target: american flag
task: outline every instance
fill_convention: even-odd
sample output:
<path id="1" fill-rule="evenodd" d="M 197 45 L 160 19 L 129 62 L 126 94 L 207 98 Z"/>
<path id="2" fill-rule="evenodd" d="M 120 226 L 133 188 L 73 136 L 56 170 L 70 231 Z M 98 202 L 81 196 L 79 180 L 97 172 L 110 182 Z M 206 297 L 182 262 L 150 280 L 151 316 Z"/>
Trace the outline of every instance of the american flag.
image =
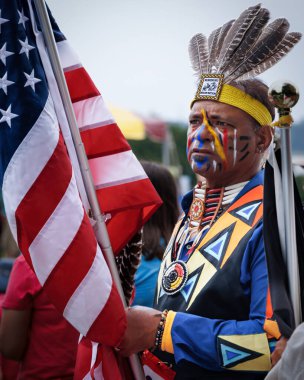
<path id="1" fill-rule="evenodd" d="M 107 227 L 114 253 L 118 253 L 156 210 L 162 202 L 143 169 L 134 155 L 130 147 L 105 104 L 101 95 L 74 52 L 61 32 L 53 18 L 51 17 L 52 24 L 57 46 L 76 117 L 88 159 L 100 205 L 105 215 L 110 217 L 107 221 Z"/>
<path id="2" fill-rule="evenodd" d="M 79 332 L 93 341 L 113 346 L 119 343 L 124 332 L 126 324 L 123 306 L 86 213 L 88 208 L 75 157 L 64 111 L 40 31 L 35 19 L 35 13 L 31 0 L 0 0 L 0 180 L 7 217 L 14 236 L 23 254 L 56 307 Z M 100 94 L 53 21 L 57 45 L 94 180 L 101 208 L 108 217 L 107 225 L 114 251 L 119 251 L 161 203 L 150 182 L 105 106 Z"/>

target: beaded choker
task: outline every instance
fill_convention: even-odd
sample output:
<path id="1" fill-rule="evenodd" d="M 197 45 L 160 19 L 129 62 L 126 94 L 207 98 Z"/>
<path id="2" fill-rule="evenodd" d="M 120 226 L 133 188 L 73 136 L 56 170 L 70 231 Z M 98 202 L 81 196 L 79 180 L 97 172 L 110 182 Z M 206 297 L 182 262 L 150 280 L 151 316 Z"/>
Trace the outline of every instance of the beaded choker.
<path id="1" fill-rule="evenodd" d="M 210 228 L 211 226 L 228 207 L 233 200 L 249 181 L 247 181 L 222 188 L 212 189 L 207 189 L 205 183 L 199 183 L 194 189 L 193 200 L 185 222 L 177 234 L 173 247 L 172 258 L 176 259 L 180 257 L 183 246 L 187 244 L 192 247 L 188 250 L 188 256 L 192 253 L 196 245 L 200 241 L 204 231 Z"/>

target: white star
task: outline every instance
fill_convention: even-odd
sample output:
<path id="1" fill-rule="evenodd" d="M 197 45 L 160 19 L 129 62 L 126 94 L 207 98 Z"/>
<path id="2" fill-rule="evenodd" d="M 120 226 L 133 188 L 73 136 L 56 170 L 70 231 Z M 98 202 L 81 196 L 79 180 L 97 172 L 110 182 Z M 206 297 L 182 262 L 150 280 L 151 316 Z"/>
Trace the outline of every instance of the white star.
<path id="1" fill-rule="evenodd" d="M 31 86 L 34 92 L 35 92 L 35 85 L 36 83 L 42 81 L 39 79 L 34 77 L 34 68 L 31 73 L 32 74 L 28 74 L 24 72 L 25 77 L 26 75 L 27 80 L 24 86 L 24 87 Z"/>
<path id="2" fill-rule="evenodd" d="M 7 79 L 7 74 L 6 72 L 2 78 L 0 78 L 0 89 L 2 89 L 3 90 L 6 95 L 7 93 L 7 87 L 14 83 L 16 83 L 8 80 Z"/>
<path id="3" fill-rule="evenodd" d="M 24 29 L 25 27 L 25 22 L 29 20 L 29 18 L 27 18 L 24 14 L 24 12 L 22 8 L 21 13 L 18 9 L 19 17 L 20 17 L 19 20 L 18 24 L 21 24 L 22 22 Z"/>
<path id="4" fill-rule="evenodd" d="M 0 58 L 2 62 L 3 62 L 5 66 L 6 64 L 6 58 L 9 56 L 15 54 L 12 52 L 6 51 L 6 43 L 4 43 L 4 44 L 0 50 Z"/>
<path id="5" fill-rule="evenodd" d="M 5 19 L 1 17 L 1 13 L 2 11 L 0 8 L 0 34 L 1 32 L 1 25 L 9 21 L 8 19 Z"/>
<path id="6" fill-rule="evenodd" d="M 0 118 L 0 123 L 5 122 L 11 127 L 11 120 L 20 115 L 15 114 L 11 112 L 11 104 L 6 111 L 1 109 L 0 110 L 0 111 L 2 114 L 3 115 L 1 119 Z"/>
<path id="7" fill-rule="evenodd" d="M 29 51 L 33 49 L 34 49 L 34 47 L 28 44 L 28 39 L 26 36 L 25 41 L 23 41 L 19 40 L 19 41 L 22 46 L 21 50 L 20 50 L 19 54 L 25 53 L 28 59 L 29 57 Z"/>

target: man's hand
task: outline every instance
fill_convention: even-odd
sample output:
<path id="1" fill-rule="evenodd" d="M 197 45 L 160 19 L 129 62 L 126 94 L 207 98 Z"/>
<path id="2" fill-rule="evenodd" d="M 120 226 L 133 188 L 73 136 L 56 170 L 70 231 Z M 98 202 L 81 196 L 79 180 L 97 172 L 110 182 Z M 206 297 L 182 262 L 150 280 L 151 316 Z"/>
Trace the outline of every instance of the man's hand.
<path id="1" fill-rule="evenodd" d="M 156 331 L 161 318 L 161 312 L 155 309 L 150 308 L 141 306 L 137 306 L 135 307 L 126 309 L 127 323 L 127 327 L 125 335 L 122 341 L 119 346 L 116 350 L 123 356 L 130 356 L 130 355 L 150 348 L 154 346 Z"/>
<path id="2" fill-rule="evenodd" d="M 276 365 L 276 364 L 280 359 L 284 350 L 285 350 L 288 339 L 284 337 L 281 337 L 279 341 L 276 344 L 276 346 L 274 351 L 271 356 L 271 359 L 272 367 Z"/>

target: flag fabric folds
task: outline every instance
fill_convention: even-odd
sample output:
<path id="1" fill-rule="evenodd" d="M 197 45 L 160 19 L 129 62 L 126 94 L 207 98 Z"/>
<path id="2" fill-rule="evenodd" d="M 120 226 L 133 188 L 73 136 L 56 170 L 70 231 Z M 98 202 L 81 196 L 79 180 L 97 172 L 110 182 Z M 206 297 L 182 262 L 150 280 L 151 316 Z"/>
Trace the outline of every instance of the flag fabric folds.
<path id="1" fill-rule="evenodd" d="M 30 1 L 1 1 L 1 30 L 0 57 L 1 61 L 0 100 L 0 168 L 3 197 L 8 222 L 21 251 L 33 269 L 52 302 L 68 321 L 79 331 L 93 340 L 112 345 L 120 341 L 126 325 L 124 309 L 116 288 L 96 239 L 80 198 L 70 160 L 68 156 L 47 82 L 45 69 L 42 63 L 42 56 L 37 44 L 39 34 L 35 33 L 33 14 Z"/>
<path id="2" fill-rule="evenodd" d="M 160 206 L 161 201 L 145 172 L 134 155 L 130 147 L 105 104 L 101 95 L 74 52 L 63 35 L 52 17 L 51 18 L 52 24 L 59 54 L 73 105 L 76 117 L 89 162 L 99 202 L 102 210 L 107 217 L 107 227 L 113 251 L 118 253 L 156 210 Z"/>
<path id="3" fill-rule="evenodd" d="M 13 234 L 23 254 L 56 307 L 79 332 L 92 340 L 107 345 L 117 345 L 125 332 L 126 322 L 123 306 L 114 283 L 94 234 L 84 206 L 85 196 L 79 184 L 78 169 L 72 170 L 71 137 L 64 127 L 66 120 L 41 33 L 36 24 L 35 11 L 30 0 L 0 0 L 0 178 L 6 214 Z M 73 103 L 88 156 L 102 210 L 107 214 L 110 238 L 115 250 L 119 250 L 158 206 L 160 200 L 140 165 L 105 107 L 100 95 L 80 63 L 73 63 L 63 45 L 67 45 L 59 30 L 55 30 L 61 56 Z M 146 188 L 146 193 L 139 199 Z"/>
<path id="4" fill-rule="evenodd" d="M 278 322 L 281 333 L 286 337 L 289 338 L 295 327 L 294 315 L 290 298 L 288 286 L 287 269 L 284 260 L 284 250 L 285 242 L 284 229 L 281 223 L 284 217 L 282 208 L 281 177 L 281 159 L 280 148 L 275 153 L 273 152 L 266 164 L 265 171 L 264 196 L 264 240 L 269 277 L 270 294 L 274 313 L 273 317 Z M 295 204 L 295 216 L 298 262 L 300 279 L 302 315 L 304 315 L 304 256 L 303 252 L 304 240 L 304 218 L 302 206 L 298 192 L 296 183 L 294 183 L 294 194 L 290 194 L 290 197 L 294 196 Z"/>

